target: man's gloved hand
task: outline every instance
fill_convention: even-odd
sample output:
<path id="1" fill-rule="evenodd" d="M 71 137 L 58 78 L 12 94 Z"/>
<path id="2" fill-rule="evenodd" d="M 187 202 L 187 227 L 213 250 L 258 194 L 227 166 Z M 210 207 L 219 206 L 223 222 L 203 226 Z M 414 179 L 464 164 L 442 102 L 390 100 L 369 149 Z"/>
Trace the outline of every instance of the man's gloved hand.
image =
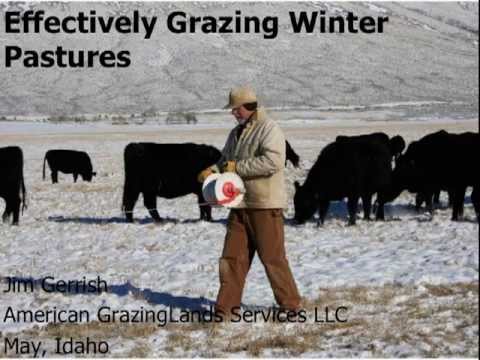
<path id="1" fill-rule="evenodd" d="M 203 183 L 207 177 L 213 173 L 214 173 L 214 171 L 212 167 L 209 167 L 200 172 L 197 177 L 198 182 Z"/>
<path id="2" fill-rule="evenodd" d="M 221 169 L 221 171 L 222 173 L 227 172 L 236 172 L 236 162 L 234 161 L 228 161 L 224 163 L 223 162 Z"/>

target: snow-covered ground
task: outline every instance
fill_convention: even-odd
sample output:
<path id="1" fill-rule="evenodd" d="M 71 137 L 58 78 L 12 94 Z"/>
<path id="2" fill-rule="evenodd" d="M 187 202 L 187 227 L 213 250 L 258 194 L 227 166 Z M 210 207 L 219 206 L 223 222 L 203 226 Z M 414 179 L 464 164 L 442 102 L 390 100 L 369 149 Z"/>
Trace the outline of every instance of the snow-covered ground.
<path id="1" fill-rule="evenodd" d="M 113 126 L 108 124 L 58 125 L 35 123 L 0 123 L 0 146 L 19 145 L 24 150 L 25 174 L 29 207 L 21 218 L 21 226 L 0 225 L 0 276 L 40 279 L 48 275 L 64 280 L 101 277 L 108 282 L 111 292 L 98 295 L 66 295 L 41 292 L 12 294 L 0 292 L 0 336 L 45 337 L 51 343 L 45 347 L 50 351 L 55 333 L 72 334 L 72 328 L 35 327 L 30 323 L 2 321 L 8 306 L 17 310 L 42 309 L 87 309 L 91 314 L 91 323 L 73 333 L 109 338 L 110 356 L 347 356 L 478 356 L 478 289 L 474 284 L 478 281 L 479 259 L 478 226 L 470 200 L 467 196 L 464 222 L 451 222 L 445 196 L 432 221 L 427 215 L 414 212 L 412 195 L 405 193 L 386 209 L 387 222 L 358 221 L 357 226 L 347 227 L 345 204 L 334 204 L 324 227 L 320 228 L 312 221 L 303 226 L 293 225 L 293 181 L 302 181 L 322 148 L 339 134 L 347 135 L 383 131 L 391 135 L 401 134 L 409 142 L 441 128 L 454 132 L 478 131 L 478 119 L 389 121 L 376 119 L 367 114 L 363 118 L 314 121 L 297 113 L 283 114 L 281 123 L 288 139 L 302 159 L 302 169 L 287 168 L 289 206 L 285 213 L 287 254 L 301 294 L 310 307 L 328 304 L 334 294 L 336 304 L 349 304 L 350 328 L 342 327 L 323 328 L 314 324 L 226 324 L 219 327 L 181 325 L 162 328 L 145 324 L 133 333 L 116 324 L 95 326 L 95 314 L 100 306 L 109 306 L 113 309 L 137 309 L 142 307 L 159 311 L 171 306 L 176 310 L 206 308 L 214 302 L 218 286 L 217 266 L 223 243 L 227 212 L 223 209 L 213 209 L 213 223 L 197 221 L 199 214 L 194 195 L 171 200 L 158 198 L 159 213 L 170 220 L 161 225 L 153 224 L 140 199 L 135 210 L 136 224 L 126 224 L 120 210 L 123 181 L 123 149 L 128 142 L 136 141 L 209 143 L 221 148 L 232 123 L 229 114 L 218 115 L 218 124 L 212 121 L 197 125 L 177 125 Z M 43 155 L 50 148 L 68 148 L 88 151 L 98 174 L 92 183 L 72 183 L 71 176 L 61 175 L 57 186 L 42 180 Z M 247 279 L 243 302 L 247 309 L 265 309 L 274 304 L 274 299 L 261 263 L 255 259 Z M 267 333 L 271 342 L 259 342 Z M 420 335 L 408 339 L 409 330 Z"/>
<path id="2" fill-rule="evenodd" d="M 318 228 L 313 220 L 302 227 L 292 224 L 294 180 L 302 181 L 322 148 L 340 134 L 349 135 L 379 131 L 402 136 L 409 142 L 441 128 L 453 132 L 478 131 L 478 2 L 412 3 L 308 2 L 289 2 L 0 2 L 0 15 L 12 10 L 44 9 L 46 14 L 62 17 L 92 10 L 103 16 L 131 16 L 133 11 L 159 18 L 159 28 L 148 41 L 139 34 L 4 34 L 0 39 L 0 57 L 8 44 L 36 51 L 56 48 L 130 50 L 133 64 L 127 68 L 93 69 L 26 68 L 19 63 L 0 72 L 0 146 L 17 145 L 23 148 L 29 205 L 18 227 L 0 223 L 0 280 L 9 277 L 38 280 L 50 275 L 59 280 L 92 279 L 98 275 L 108 282 L 110 291 L 99 295 L 48 293 L 37 290 L 32 293 L 4 293 L 6 282 L 0 281 L 0 349 L 4 349 L 6 339 L 41 340 L 47 356 L 68 355 L 52 353 L 55 337 L 109 341 L 108 356 L 153 357 L 236 357 L 240 356 L 367 357 L 478 357 L 478 224 L 468 195 L 464 221 L 452 223 L 445 195 L 433 219 L 413 209 L 414 197 L 406 192 L 386 208 L 387 222 L 359 222 L 355 227 L 347 227 L 345 204 L 334 203 L 324 227 Z M 198 221 L 199 213 L 194 195 L 172 200 L 158 199 L 159 214 L 170 220 L 161 225 L 153 224 L 140 199 L 135 210 L 136 224 L 126 224 L 120 210 L 123 181 L 123 149 L 133 141 L 209 143 L 221 148 L 232 125 L 232 116 L 217 109 L 224 105 L 230 88 L 247 82 L 257 89 L 261 103 L 269 106 L 301 159 L 301 169 L 287 168 L 287 187 L 290 201 L 285 213 L 286 251 L 309 317 L 307 323 L 280 324 L 269 322 L 212 325 L 207 322 L 163 325 L 147 322 L 139 324 L 101 323 L 95 313 L 104 305 L 116 310 L 182 311 L 204 309 L 213 304 L 218 288 L 218 260 L 222 249 L 227 213 L 226 209 L 213 209 L 214 223 Z M 277 16 L 281 22 L 277 39 L 264 39 L 261 34 L 172 34 L 165 29 L 166 16 L 176 10 L 196 16 L 232 16 L 239 9 L 244 15 Z M 327 15 L 390 16 L 383 34 L 293 34 L 288 18 L 290 11 L 311 13 L 324 10 Z M 42 179 L 43 155 L 54 147 L 89 151 L 98 175 L 92 183 L 72 183 L 72 176 L 60 175 L 59 185 Z M 243 310 L 267 311 L 275 301 L 261 264 L 255 259 L 248 277 L 243 299 Z M 84 310 L 92 317 L 80 324 L 14 322 L 5 318 L 7 310 Z M 318 324 L 312 316 L 315 309 L 332 311 L 341 306 L 348 307 L 346 323 Z M 164 125 L 170 111 L 196 111 L 198 125 Z M 1 350 L 0 357 L 22 355 Z"/>

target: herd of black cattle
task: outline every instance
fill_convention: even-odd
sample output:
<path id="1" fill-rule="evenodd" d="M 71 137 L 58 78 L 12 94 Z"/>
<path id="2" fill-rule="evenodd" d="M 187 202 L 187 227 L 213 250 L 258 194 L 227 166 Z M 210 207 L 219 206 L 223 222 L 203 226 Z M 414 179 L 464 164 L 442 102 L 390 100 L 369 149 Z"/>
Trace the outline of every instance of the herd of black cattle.
<path id="1" fill-rule="evenodd" d="M 319 224 L 323 224 L 330 202 L 347 199 L 349 224 L 354 225 L 356 220 L 358 201 L 361 197 L 365 219 L 370 219 L 373 197 L 376 193 L 375 216 L 377 220 L 384 220 L 384 204 L 393 201 L 404 190 L 417 194 L 417 209 L 426 201 L 427 210 L 433 215 L 433 207 L 440 191 L 448 191 L 452 212 L 452 220 L 462 219 L 466 187 L 473 187 L 471 198 L 478 220 L 480 215 L 480 179 L 479 164 L 480 134 L 471 132 L 452 134 L 442 130 L 427 135 L 417 141 L 411 142 L 404 154 L 405 142 L 401 136 L 390 137 L 383 133 L 354 136 L 338 136 L 335 141 L 323 148 L 302 186 L 295 181 L 296 192 L 294 196 L 295 220 L 302 224 L 319 212 Z M 205 202 L 197 176 L 200 171 L 217 162 L 222 154 L 213 146 L 189 143 L 179 144 L 132 143 L 126 146 L 124 153 L 125 178 L 122 208 L 128 222 L 133 222 L 133 210 L 140 194 L 143 194 L 144 204 L 155 221 L 162 221 L 156 208 L 157 197 L 173 198 L 193 193 L 197 195 L 200 209 L 200 219 L 211 220 L 211 206 Z M 12 224 L 18 224 L 20 211 L 25 209 L 25 189 L 23 173 L 23 151 L 17 146 L 0 148 L 0 195 L 5 201 L 6 205 L 2 221 L 8 220 L 13 214 Z M 91 181 L 95 175 L 90 158 L 86 152 L 68 150 L 50 150 L 46 153 L 43 165 L 43 176 L 45 180 L 45 162 L 50 166 L 52 183 L 58 183 L 58 172 L 73 174 L 74 182 L 81 176 L 84 181 Z M 287 159 L 298 168 L 299 158 L 287 141 L 286 144 Z"/>

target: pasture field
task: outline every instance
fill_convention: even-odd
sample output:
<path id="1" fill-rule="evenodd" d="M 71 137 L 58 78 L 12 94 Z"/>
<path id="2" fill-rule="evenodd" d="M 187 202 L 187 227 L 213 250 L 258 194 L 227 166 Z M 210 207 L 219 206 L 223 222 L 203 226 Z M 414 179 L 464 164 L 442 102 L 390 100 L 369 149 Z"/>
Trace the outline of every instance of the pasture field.
<path id="1" fill-rule="evenodd" d="M 368 222 L 361 219 L 352 228 L 346 225 L 346 204 L 334 203 L 324 225 L 319 229 L 314 220 L 300 227 L 293 223 L 293 181 L 302 181 L 322 148 L 340 134 L 349 135 L 383 131 L 392 136 L 400 133 L 408 143 L 441 128 L 453 132 L 478 131 L 478 119 L 422 119 L 391 121 L 370 118 L 315 121 L 307 118 L 280 121 L 287 138 L 301 158 L 301 169 L 286 169 L 289 206 L 285 213 L 287 254 L 300 291 L 305 300 L 306 321 L 289 324 L 267 321 L 213 324 L 208 322 L 170 323 L 163 326 L 154 323 L 126 324 L 100 322 L 96 315 L 102 306 L 120 310 L 170 310 L 178 316 L 182 310 L 206 309 L 214 303 L 218 285 L 218 260 L 222 249 L 227 213 L 225 209 L 213 209 L 213 223 L 200 221 L 196 197 L 192 195 L 172 200 L 158 199 L 159 214 L 169 220 L 161 225 L 153 224 L 140 199 L 135 209 L 135 224 L 126 224 L 120 210 L 123 184 L 123 149 L 130 142 L 147 141 L 164 143 L 183 142 L 208 143 L 221 148 L 233 123 L 229 116 L 218 120 L 191 125 L 136 125 L 80 124 L 0 123 L 0 146 L 19 145 L 24 151 L 28 207 L 17 228 L 0 223 L 0 275 L 2 279 L 0 297 L 0 357 L 13 355 L 2 351 L 5 339 L 42 340 L 48 356 L 66 356 L 54 353 L 55 337 L 82 339 L 88 337 L 108 342 L 110 357 L 229 357 L 233 356 L 370 357 L 478 357 L 478 310 L 479 230 L 468 192 L 464 221 L 452 223 L 445 193 L 434 217 L 414 211 L 414 195 L 404 193 L 386 208 L 386 222 Z M 59 184 L 52 185 L 49 178 L 42 180 L 43 155 L 52 148 L 84 150 L 90 154 L 97 176 L 92 183 L 73 183 L 71 175 L 59 174 Z M 98 275 L 108 283 L 110 291 L 101 295 L 49 293 L 37 289 L 33 292 L 5 293 L 6 277 L 39 279 L 51 275 L 58 280 L 93 279 Z M 4 321 L 8 308 L 16 310 L 83 309 L 91 314 L 89 321 L 75 324 L 53 324 Z M 275 302 L 262 265 L 256 257 L 248 276 L 243 301 L 245 310 L 266 310 Z M 324 323 L 315 318 L 315 310 L 327 313 L 344 306 L 347 322 Z"/>

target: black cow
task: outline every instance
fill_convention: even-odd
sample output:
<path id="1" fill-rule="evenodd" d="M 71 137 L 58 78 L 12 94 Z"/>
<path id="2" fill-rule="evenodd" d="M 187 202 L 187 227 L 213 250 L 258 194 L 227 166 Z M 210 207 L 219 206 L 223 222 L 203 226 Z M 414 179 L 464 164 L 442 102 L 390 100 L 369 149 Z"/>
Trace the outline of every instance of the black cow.
<path id="1" fill-rule="evenodd" d="M 298 168 L 299 166 L 300 157 L 299 156 L 294 150 L 288 141 L 285 141 L 286 145 L 286 155 L 285 166 L 287 165 L 287 161 L 290 161 L 295 168 Z"/>
<path id="2" fill-rule="evenodd" d="M 394 136 L 390 139 L 388 135 L 382 132 L 375 132 L 377 133 L 368 134 L 353 136 L 347 136 L 341 135 L 337 136 L 336 140 L 337 142 L 348 141 L 361 141 L 372 142 L 372 141 L 386 145 L 390 151 L 391 155 L 393 159 L 397 159 L 405 148 L 405 142 L 403 138 L 399 135 Z"/>
<path id="3" fill-rule="evenodd" d="M 152 217 L 157 222 L 163 221 L 156 210 L 156 197 L 173 198 L 193 193 L 197 195 L 200 206 L 200 219 L 211 221 L 211 206 L 205 203 L 202 193 L 202 185 L 197 180 L 198 173 L 219 161 L 221 154 L 219 150 L 212 146 L 189 143 L 178 144 L 131 143 L 126 146 L 124 153 L 125 179 L 122 207 L 128 222 L 133 222 L 133 209 L 140 193 L 143 194 L 144 204 Z"/>
<path id="4" fill-rule="evenodd" d="M 86 152 L 70 150 L 50 150 L 45 153 L 43 168 L 43 178 L 45 181 L 45 162 L 48 162 L 51 172 L 52 183 L 58 183 L 58 171 L 68 174 L 73 174 L 74 181 L 76 184 L 79 174 L 84 181 L 91 182 L 93 176 L 96 176 L 96 172 L 93 172 L 92 164 L 89 156 Z"/>
<path id="5" fill-rule="evenodd" d="M 384 220 L 384 193 L 391 187 L 391 160 L 392 156 L 389 148 L 382 138 L 373 133 L 369 141 L 368 135 L 364 135 L 361 139 L 357 137 L 353 138 L 341 137 L 335 142 L 328 145 L 322 150 L 317 160 L 308 174 L 306 181 L 302 186 L 295 182 L 296 192 L 294 197 L 295 213 L 295 220 L 301 224 L 314 215 L 318 208 L 320 217 L 320 223 L 323 224 L 329 205 L 330 201 L 348 198 L 349 225 L 354 225 L 356 221 L 356 215 L 359 197 L 362 198 L 365 220 L 370 218 L 372 194 L 377 193 L 378 206 L 376 215 L 377 219 Z"/>
<path id="6" fill-rule="evenodd" d="M 421 193 L 417 193 L 415 199 L 415 207 L 416 211 L 420 211 L 423 204 L 424 203 L 426 203 L 426 198 L 425 194 Z M 433 198 L 432 205 L 438 207 L 440 204 L 440 196 L 441 190 L 436 190 L 433 194 Z M 452 195 L 449 191 L 449 193 L 448 207 L 451 207 L 451 203 Z M 449 190 L 446 189 L 442 189 L 447 191 Z"/>
<path id="7" fill-rule="evenodd" d="M 0 197 L 5 200 L 6 206 L 2 218 L 5 223 L 13 213 L 12 224 L 17 225 L 19 221 L 20 207 L 22 208 L 22 214 L 26 206 L 26 193 L 23 174 L 23 154 L 21 149 L 15 146 L 0 148 Z"/>
<path id="8" fill-rule="evenodd" d="M 452 220 L 457 221 L 462 215 L 465 192 L 468 186 L 473 186 L 472 200 L 478 219 L 480 208 L 480 204 L 478 200 L 478 191 L 480 191 L 480 171 L 478 165 L 480 161 L 478 150 L 480 146 L 480 137 L 478 133 L 468 132 L 460 134 L 451 134 L 443 130 L 428 135 L 410 144 L 405 154 L 400 157 L 394 170 L 393 182 L 395 189 L 393 196 L 397 195 L 404 189 L 414 193 L 418 193 L 425 198 L 428 210 L 433 214 L 433 194 L 440 190 L 445 190 L 449 191 L 452 207 Z"/>
<path id="9" fill-rule="evenodd" d="M 375 133 L 367 134 L 351 136 L 340 135 L 336 137 L 336 142 L 343 142 L 345 141 L 350 142 L 354 140 L 355 141 L 360 141 L 371 142 L 373 141 L 386 144 L 388 145 L 389 141 L 389 139 L 388 135 L 382 132 L 377 132 Z"/>
<path id="10" fill-rule="evenodd" d="M 389 147 L 392 154 L 392 155 L 396 161 L 403 151 L 405 149 L 406 145 L 405 141 L 402 136 L 398 135 L 396 135 L 389 140 Z"/>

